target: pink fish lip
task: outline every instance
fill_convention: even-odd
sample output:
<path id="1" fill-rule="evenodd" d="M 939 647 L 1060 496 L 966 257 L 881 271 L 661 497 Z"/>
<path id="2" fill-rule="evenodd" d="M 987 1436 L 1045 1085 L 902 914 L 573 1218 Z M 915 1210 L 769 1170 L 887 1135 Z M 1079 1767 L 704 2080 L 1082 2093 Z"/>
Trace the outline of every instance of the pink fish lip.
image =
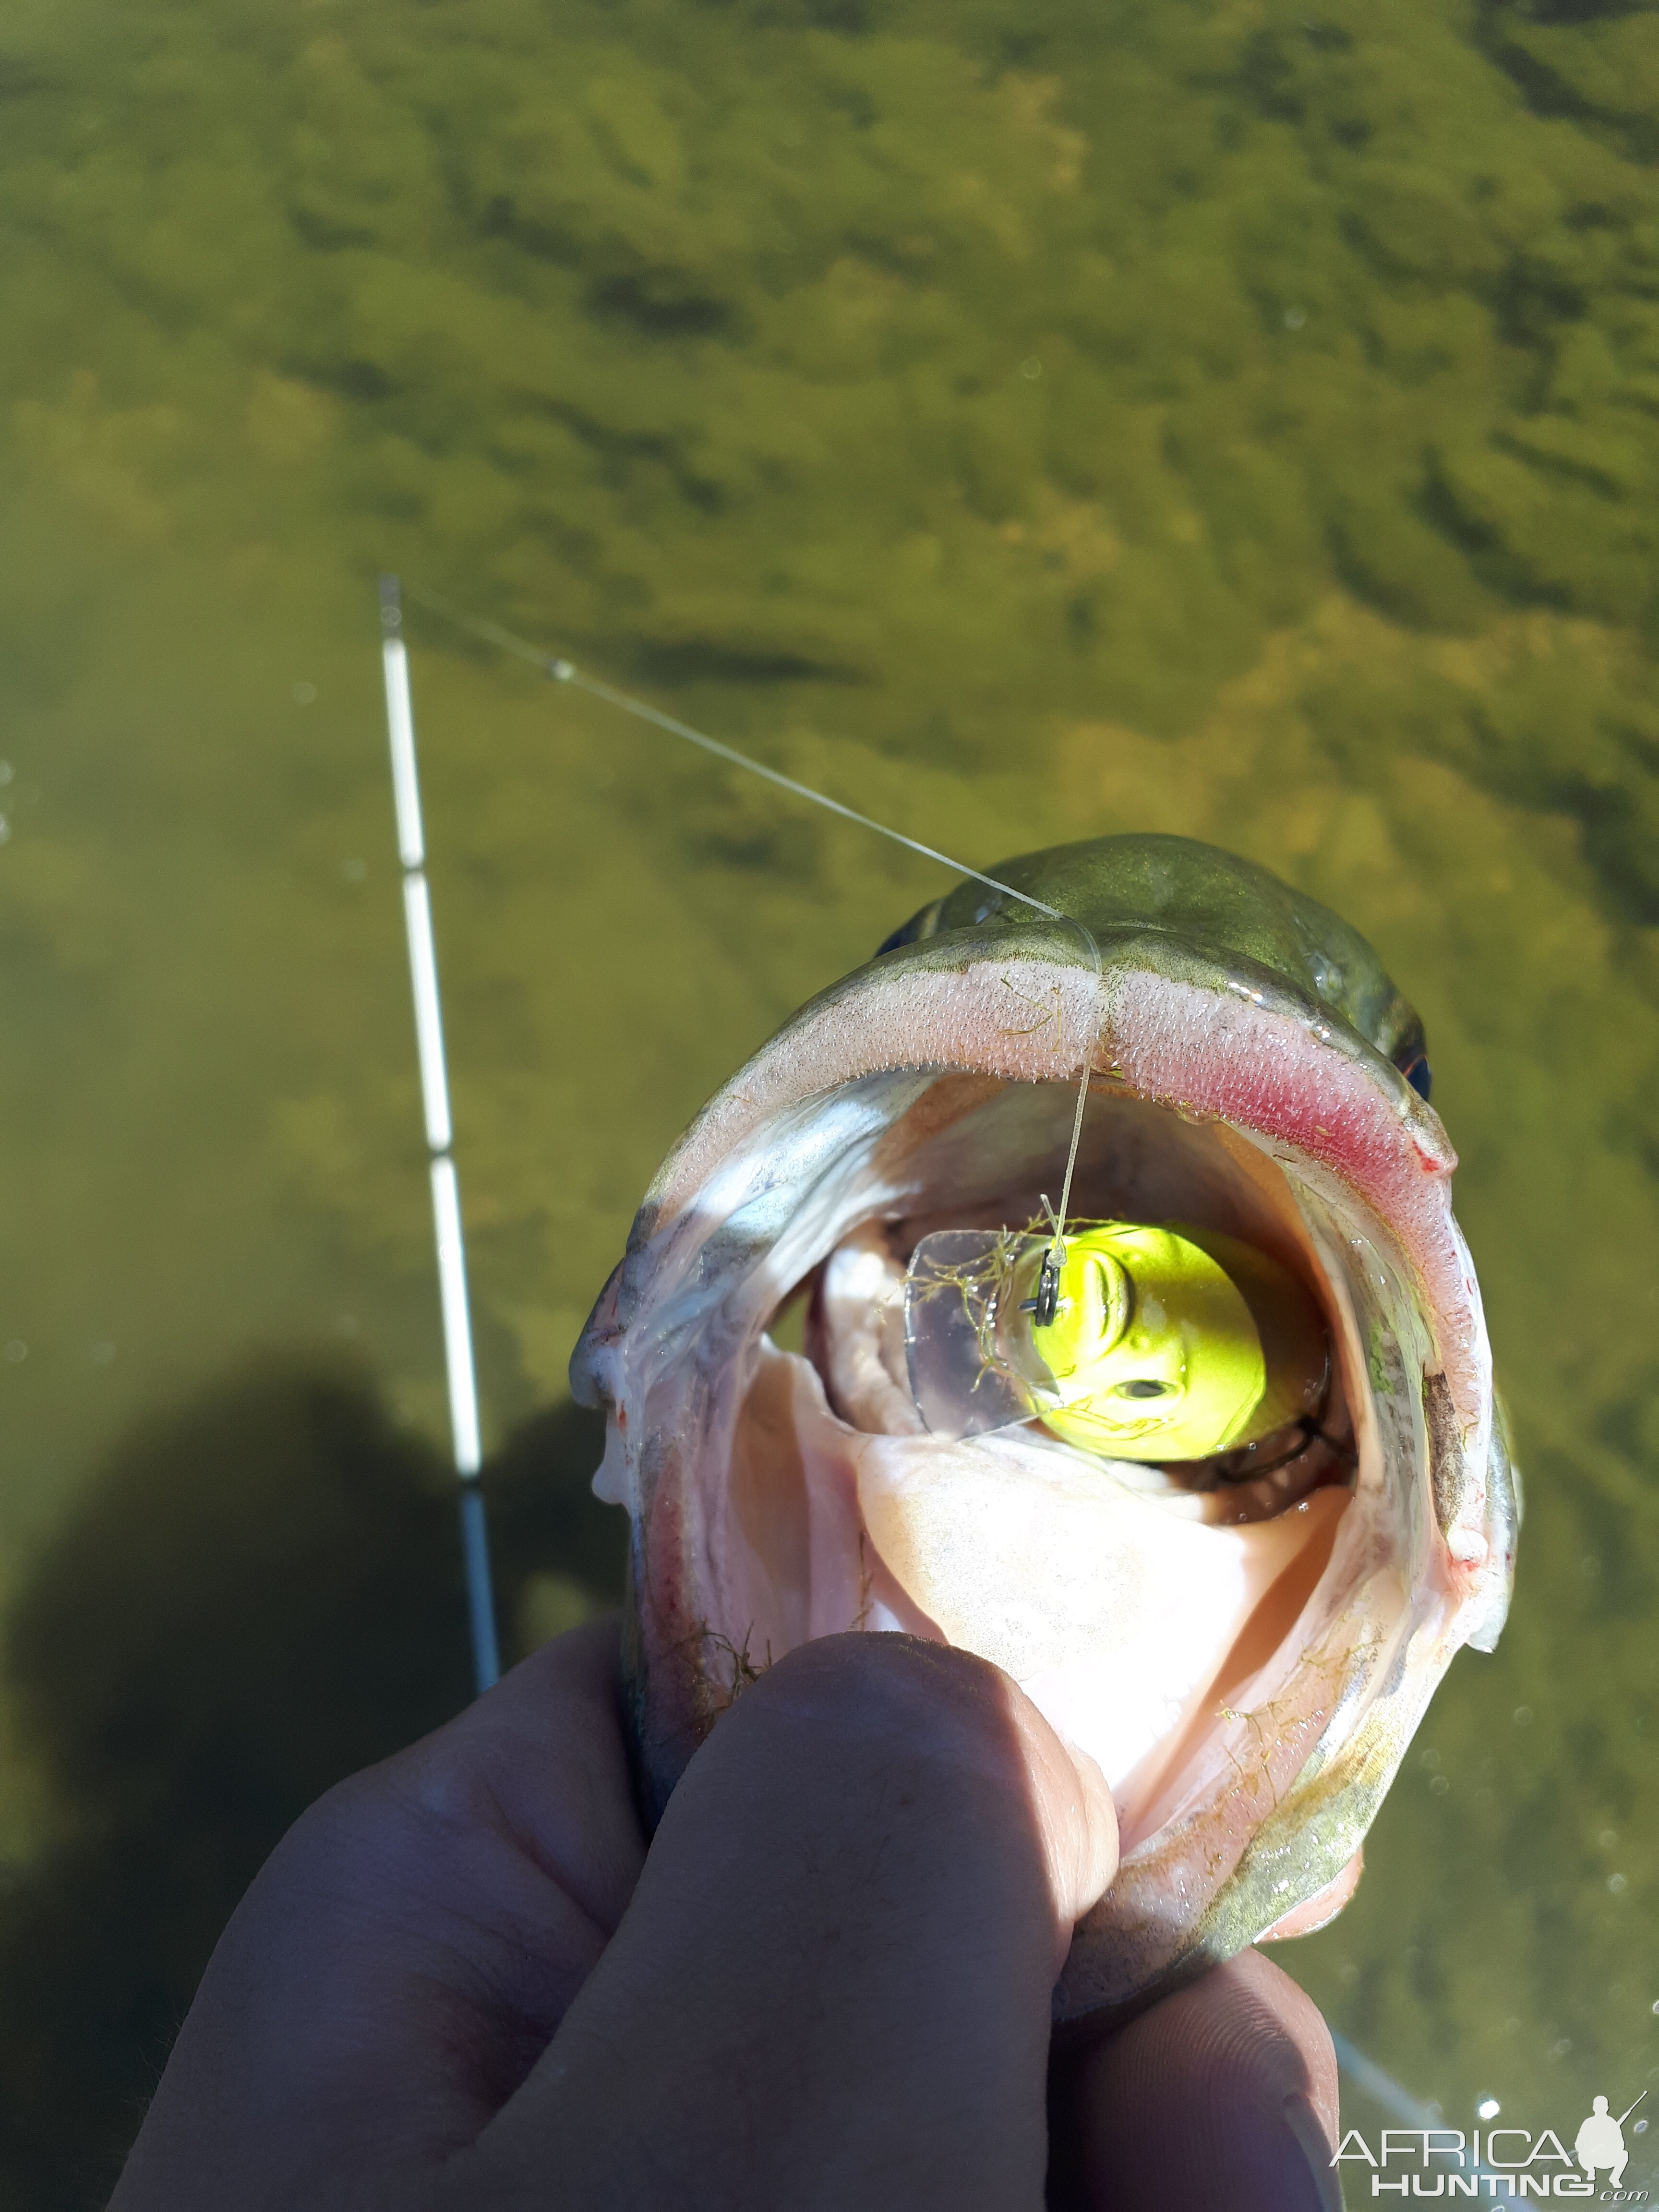
<path id="1" fill-rule="evenodd" d="M 1371 1437 L 1370 1467 L 1298 1620 L 1268 1743 L 1239 1723 L 1239 1775 L 1203 1802 L 1172 1798 L 1170 1818 L 1133 1843 L 1113 1893 L 1081 1929 L 1056 2002 L 1060 2017 L 1124 2008 L 1247 1942 L 1334 1879 L 1361 1840 L 1436 1680 L 1462 1642 L 1491 1646 L 1506 1604 L 1514 1523 L 1478 1287 L 1449 1204 L 1454 1155 L 1437 1116 L 1386 1058 L 1319 1000 L 1248 964 L 1213 961 L 1167 935 L 1123 933 L 1102 944 L 1098 973 L 1042 927 L 901 945 L 805 1006 L 705 1108 L 659 1171 L 571 1365 L 576 1395 L 611 1407 L 614 1428 L 600 1486 L 633 1512 L 642 1755 L 658 1803 L 720 1708 L 719 1650 L 763 1650 L 745 1640 L 757 1613 L 730 1533 L 729 1462 L 773 1309 L 860 1217 L 903 1212 L 908 1175 L 1011 1100 L 1009 1127 L 1052 1096 L 1062 1122 L 1085 1061 L 1096 1071 L 1097 1116 L 1167 1115 L 1170 1138 L 1241 1178 L 1291 1188 L 1355 1314 L 1373 1313 L 1371 1350 L 1356 1334 L 1349 1366 Z M 797 1376 L 769 1414 L 810 1438 L 830 1434 L 870 1480 L 872 1443 L 806 1402 L 822 1386 Z M 862 1544 L 857 1480 L 825 1476 L 812 1541 Z M 807 1632 L 867 1623 L 823 1615 Z"/>

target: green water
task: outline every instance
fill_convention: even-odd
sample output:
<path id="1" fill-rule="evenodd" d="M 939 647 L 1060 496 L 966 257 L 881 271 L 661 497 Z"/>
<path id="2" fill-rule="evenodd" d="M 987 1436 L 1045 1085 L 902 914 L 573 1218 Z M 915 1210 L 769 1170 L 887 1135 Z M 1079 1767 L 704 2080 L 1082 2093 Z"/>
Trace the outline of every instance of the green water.
<path id="1" fill-rule="evenodd" d="M 0 2205 L 94 2203 L 217 1922 L 275 1832 L 327 1779 L 435 1719 L 465 1693 L 422 1152 L 381 730 L 374 575 L 394 566 L 968 860 L 1124 827 L 1209 836 L 1277 867 L 1365 929 L 1422 1009 L 1529 1488 L 1516 1612 L 1498 1656 L 1458 1661 L 1375 1832 L 1360 1897 L 1332 1930 L 1280 1954 L 1342 2029 L 1459 2125 L 1484 2094 L 1535 2131 L 1659 2081 L 1659 1775 L 1655 1774 L 1659 1116 L 1659 16 L 1618 5 L 767 0 L 13 0 L 0 31 L 0 1136 L 9 1169 L 0 1231 L 0 1584 L 12 1623 L 0 1818 Z M 578 1610 L 611 1573 L 611 1532 L 580 1505 L 592 1434 L 559 1401 L 569 1346 L 655 1163 L 694 1108 L 803 996 L 856 962 L 941 878 L 459 641 L 431 619 L 410 624 L 458 1131 L 507 1609 L 520 1642 Z"/>

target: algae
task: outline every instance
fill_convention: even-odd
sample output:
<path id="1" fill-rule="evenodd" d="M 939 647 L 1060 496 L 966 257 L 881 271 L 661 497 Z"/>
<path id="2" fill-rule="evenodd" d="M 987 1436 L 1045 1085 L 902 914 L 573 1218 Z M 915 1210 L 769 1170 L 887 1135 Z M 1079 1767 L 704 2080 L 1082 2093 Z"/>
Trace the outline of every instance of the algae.
<path id="1" fill-rule="evenodd" d="M 0 1274 L 6 1465 L 0 1579 L 27 1594 L 137 1417 L 193 1394 L 252 1344 L 349 1340 L 374 1363 L 400 1419 L 443 1434 L 419 1127 L 376 696 L 373 575 L 396 566 L 970 861 L 1111 828 L 1186 830 L 1273 866 L 1365 929 L 1422 1010 L 1530 1486 L 1516 1614 L 1496 1658 L 1460 1662 L 1377 1827 L 1358 1900 L 1330 1931 L 1284 1954 L 1337 2021 L 1458 2123 L 1479 2093 L 1552 2125 L 1656 2063 L 1653 1753 L 1659 854 L 1655 533 L 1659 471 L 1659 17 L 1641 9 L 1460 0 L 1199 0 L 1017 9 L 1006 0 L 403 0 L 404 3 L 15 0 L 0 34 L 0 256 L 7 305 L 0 501 L 0 1129 L 15 1169 Z M 944 886 L 932 870 L 747 786 L 417 619 L 411 635 L 487 1416 L 497 1437 L 547 1399 L 652 1169 L 684 1119 L 784 1014 Z M 87 1812 L 37 1740 L 0 1813 L 20 1863 Z M 131 2021 L 110 2021 L 85 2094 L 101 2141 L 133 2080 Z M 86 2202 L 67 2149 L 54 2181 L 36 2133 L 0 2201 Z M 152 1942 L 181 1986 L 203 1929 L 169 1911 L 161 1851 Z M 286 1726 L 259 1720 L 257 1754 L 291 1774 Z M 409 1536 L 410 1588 L 438 1571 Z"/>

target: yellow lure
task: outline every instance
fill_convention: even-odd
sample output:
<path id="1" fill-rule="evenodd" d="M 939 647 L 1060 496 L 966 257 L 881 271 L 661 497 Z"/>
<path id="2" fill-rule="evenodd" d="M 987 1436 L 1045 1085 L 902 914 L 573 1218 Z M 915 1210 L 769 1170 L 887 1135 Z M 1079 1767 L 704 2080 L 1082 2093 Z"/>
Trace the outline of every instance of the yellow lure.
<path id="1" fill-rule="evenodd" d="M 1044 1423 L 1065 1441 L 1109 1457 L 1194 1461 L 1258 1440 L 1319 1403 L 1328 1358 L 1322 1323 L 1304 1287 L 1267 1255 L 1216 1232 L 1118 1223 L 1090 1226 L 1066 1235 L 1054 1321 L 1030 1323 L 1030 1346 L 1051 1380 L 1036 1393 Z"/>

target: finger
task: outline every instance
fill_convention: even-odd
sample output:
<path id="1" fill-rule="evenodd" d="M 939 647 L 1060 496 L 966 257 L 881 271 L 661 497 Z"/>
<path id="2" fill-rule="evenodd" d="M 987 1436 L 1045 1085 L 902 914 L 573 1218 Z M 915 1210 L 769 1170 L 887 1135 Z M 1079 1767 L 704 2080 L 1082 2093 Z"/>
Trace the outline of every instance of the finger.
<path id="1" fill-rule="evenodd" d="M 609 1940 L 631 1896 L 645 1856 L 623 1728 L 619 1621 L 612 1613 L 545 1644 L 448 1725 L 356 1779 L 369 1789 L 383 1788 L 411 1808 L 441 1817 L 460 1833 L 483 1829 L 509 1839 L 581 1910 L 602 1940 Z"/>
<path id="2" fill-rule="evenodd" d="M 512 2176 L 534 2176 L 545 2202 L 577 2209 L 672 2202 L 687 2212 L 840 2212 L 1039 2210 L 1045 2161 L 1044 2091 L 1052 1986 L 1075 1921 L 1115 1870 L 1115 1827 L 1098 1773 L 1077 1762 L 1008 1678 L 969 1654 L 898 1636 L 853 1634 L 805 1645 L 777 1664 L 720 1720 L 673 1796 L 623 1925 L 542 2063 L 456 2174 L 455 2204 L 480 2203 Z"/>
<path id="3" fill-rule="evenodd" d="M 1176 2205 L 1184 2212 L 1340 2212 L 1341 2198 L 1330 2163 L 1338 2125 L 1336 2065 L 1328 2031 L 1312 2002 L 1281 1971 L 1255 1952 L 1246 1952 L 1163 2002 L 1120 2032 L 1066 2056 L 1056 2067 L 1054 2096 L 1055 2157 L 1053 2197 L 1056 2212 L 1156 2212 Z"/>
<path id="4" fill-rule="evenodd" d="M 255 1881 L 216 1949 L 118 2185 L 111 2212 L 282 2212 L 370 2204 L 388 2177 L 422 2168 L 471 2142 L 534 2063 L 620 1918 L 643 1857 L 619 1723 L 615 1618 L 558 1638 L 434 1736 L 333 1790 L 296 1823 Z"/>

